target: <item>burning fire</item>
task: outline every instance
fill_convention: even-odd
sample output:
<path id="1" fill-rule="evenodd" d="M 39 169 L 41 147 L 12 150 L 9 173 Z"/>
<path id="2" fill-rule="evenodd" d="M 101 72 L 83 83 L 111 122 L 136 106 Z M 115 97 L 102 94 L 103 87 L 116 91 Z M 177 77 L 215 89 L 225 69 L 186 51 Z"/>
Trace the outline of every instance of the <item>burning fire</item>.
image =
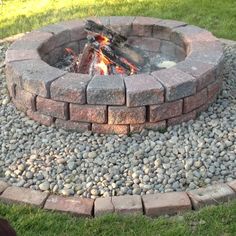
<path id="1" fill-rule="evenodd" d="M 122 67 L 117 65 L 111 60 L 107 57 L 106 57 L 102 51 L 102 49 L 108 45 L 109 45 L 110 41 L 108 38 L 101 35 L 96 36 L 97 43 L 98 41 L 99 43 L 99 49 L 94 52 L 94 63 L 90 64 L 94 67 L 92 69 L 95 74 L 103 75 L 116 74 L 126 74 L 126 71 Z M 78 70 L 76 66 L 78 66 L 80 58 L 76 54 L 73 50 L 69 48 L 65 48 L 65 50 L 68 54 L 72 56 L 73 61 L 72 64 L 73 72 L 77 72 Z M 124 62 L 130 69 L 130 75 L 137 73 L 137 68 L 124 58 L 120 58 L 122 62 Z"/>

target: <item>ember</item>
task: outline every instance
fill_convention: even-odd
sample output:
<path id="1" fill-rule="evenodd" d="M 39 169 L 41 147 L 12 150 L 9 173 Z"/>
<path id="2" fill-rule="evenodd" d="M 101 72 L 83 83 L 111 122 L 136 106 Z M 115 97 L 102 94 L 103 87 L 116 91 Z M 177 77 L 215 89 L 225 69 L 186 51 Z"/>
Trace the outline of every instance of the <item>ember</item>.
<path id="1" fill-rule="evenodd" d="M 102 25 L 96 23 L 90 20 L 88 20 L 85 25 L 85 29 L 88 33 L 87 42 L 81 55 L 78 56 L 72 49 L 68 48 L 65 49 L 67 54 L 71 55 L 71 60 L 70 71 L 72 72 L 88 74 L 93 75 L 97 74 L 101 75 L 118 74 L 125 74 L 129 75 L 136 74 L 141 66 L 144 65 L 144 59 L 136 50 L 126 43 L 127 38 L 123 36 Z"/>

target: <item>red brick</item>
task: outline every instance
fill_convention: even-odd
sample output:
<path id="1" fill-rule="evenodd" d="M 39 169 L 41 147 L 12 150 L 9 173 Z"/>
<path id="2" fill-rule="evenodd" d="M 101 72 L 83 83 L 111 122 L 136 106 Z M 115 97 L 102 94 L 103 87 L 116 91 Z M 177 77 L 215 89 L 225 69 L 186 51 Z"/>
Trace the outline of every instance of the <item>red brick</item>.
<path id="1" fill-rule="evenodd" d="M 166 121 L 159 121 L 161 122 L 150 123 L 152 122 L 147 122 L 143 124 L 136 124 L 130 125 L 130 132 L 136 133 L 134 132 L 140 132 L 144 129 L 158 131 L 158 130 L 162 130 L 166 128 Z"/>
<path id="2" fill-rule="evenodd" d="M 197 112 L 195 111 L 196 110 L 192 111 L 188 113 L 184 114 L 180 116 L 169 119 L 168 118 L 167 124 L 168 122 L 168 126 L 179 124 L 184 123 L 182 122 L 186 122 L 190 120 L 194 120 L 196 117 Z"/>
<path id="3" fill-rule="evenodd" d="M 75 122 L 68 120 L 66 120 L 56 119 L 55 124 L 56 127 L 61 128 L 66 130 L 70 130 L 74 131 L 83 132 L 87 131 L 91 129 L 91 125 L 90 123 L 80 122 Z"/>
<path id="4" fill-rule="evenodd" d="M 198 61 L 216 66 L 222 62 L 224 56 L 223 53 L 223 49 L 222 45 L 219 41 L 209 42 L 205 41 L 207 42 L 194 42 L 192 43 L 190 48 L 191 50 L 188 56 L 188 59 L 194 61 Z"/>
<path id="5" fill-rule="evenodd" d="M 87 34 L 88 33 L 84 30 L 85 22 L 80 20 L 70 20 L 68 21 L 64 21 L 60 23 L 60 24 L 64 26 L 68 29 L 69 29 L 70 37 L 71 37 L 71 41 L 77 41 L 86 38 Z"/>
<path id="6" fill-rule="evenodd" d="M 111 197 L 108 197 L 104 198 L 98 198 L 95 200 L 94 207 L 94 214 L 95 216 L 99 216 L 104 214 L 113 213 L 114 211 L 114 207 L 112 203 L 112 199 Z"/>
<path id="7" fill-rule="evenodd" d="M 43 114 L 46 115 L 59 118 L 62 119 L 68 119 L 68 104 L 63 102 L 54 101 L 50 99 L 43 98 L 38 96 L 36 100 L 36 104 L 37 110 L 38 111 Z"/>
<path id="8" fill-rule="evenodd" d="M 69 73 L 65 75 L 52 82 L 50 90 L 51 96 L 52 99 L 62 101 L 74 103 L 83 104 L 86 102 L 86 88 L 88 83 L 90 79 L 89 75 L 70 73 Z"/>
<path id="9" fill-rule="evenodd" d="M 87 103 L 89 104 L 112 105 L 124 105 L 125 103 L 125 89 L 123 79 L 121 76 L 115 75 L 110 75 L 106 76 L 94 76 L 94 77 L 89 83 L 87 89 Z"/>
<path id="10" fill-rule="evenodd" d="M 216 74 L 215 71 L 216 69 L 214 65 L 205 63 L 199 61 L 195 61 L 186 59 L 186 60 L 183 61 L 177 64 L 176 67 L 177 68 L 191 75 L 197 79 L 197 91 L 199 91 L 207 87 L 210 83 L 214 82 L 216 78 Z"/>
<path id="11" fill-rule="evenodd" d="M 23 35 L 24 36 L 20 38 L 20 40 L 27 41 L 36 41 L 45 42 L 54 35 L 51 33 L 45 32 L 33 31 L 28 33 L 27 33 Z"/>
<path id="12" fill-rule="evenodd" d="M 135 107 L 117 106 L 109 106 L 108 109 L 108 123 L 111 124 L 135 124 L 144 123 L 146 118 L 146 108 L 144 107 Z"/>
<path id="13" fill-rule="evenodd" d="M 164 101 L 164 89 L 160 82 L 159 82 L 151 76 L 147 74 L 142 74 L 140 75 L 135 75 L 126 77 L 125 80 L 126 92 L 127 106 L 132 107 L 149 105 L 163 103 Z"/>
<path id="14" fill-rule="evenodd" d="M 27 114 L 28 117 L 38 122 L 43 125 L 48 126 L 52 125 L 54 121 L 54 118 L 50 116 L 45 115 L 38 112 L 30 111 L 32 110 L 27 110 L 26 114 Z"/>
<path id="15" fill-rule="evenodd" d="M 173 67 L 169 69 L 166 69 L 153 72 L 152 75 L 164 86 L 165 90 L 165 97 L 166 101 L 172 101 L 188 96 L 193 95 L 196 91 L 196 79 L 190 75 L 180 70 Z"/>
<path id="16" fill-rule="evenodd" d="M 98 105 L 84 105 L 70 104 L 70 119 L 73 121 L 89 122 L 100 123 L 106 123 L 107 121 L 107 108 L 106 106 Z"/>
<path id="17" fill-rule="evenodd" d="M 199 107 L 207 103 L 208 98 L 207 93 L 207 89 L 203 89 L 203 90 L 195 94 L 195 95 L 184 98 L 184 102 L 183 111 L 184 113 L 188 113 L 193 110 L 194 110 Z"/>
<path id="18" fill-rule="evenodd" d="M 47 199 L 48 193 L 38 191 L 27 188 L 15 187 L 8 187 L 2 194 L 0 197 L 0 200 L 11 203 L 11 202 L 16 203 L 29 204 L 37 206 L 42 207 L 46 199 Z"/>
<path id="19" fill-rule="evenodd" d="M 134 16 L 110 16 L 109 19 L 110 23 L 109 27 L 113 29 L 117 32 L 118 32 L 123 35 L 128 36 L 131 31 L 131 25 L 133 22 L 135 18 Z"/>
<path id="20" fill-rule="evenodd" d="M 209 101 L 208 100 L 207 104 L 205 104 L 196 109 L 196 114 L 198 115 L 202 112 L 206 111 L 208 109 L 209 105 Z"/>
<path id="21" fill-rule="evenodd" d="M 222 86 L 222 82 L 217 80 L 218 81 L 216 81 L 208 86 L 207 88 L 208 92 L 208 98 L 209 100 L 213 99 L 214 100 L 220 91 Z"/>
<path id="22" fill-rule="evenodd" d="M 141 49 L 153 52 L 159 52 L 160 50 L 161 41 L 159 39 L 144 37 L 129 37 L 128 40 L 128 44 L 132 45 L 133 46 L 139 47 Z"/>
<path id="23" fill-rule="evenodd" d="M 81 198 L 77 197 L 65 197 L 53 195 L 50 195 L 47 200 L 44 207 L 45 209 L 63 212 L 71 213 L 78 216 L 91 217 L 93 213 L 93 206 L 94 200 L 90 199 Z"/>
<path id="24" fill-rule="evenodd" d="M 180 100 L 176 101 L 162 104 L 160 105 L 150 106 L 149 113 L 150 111 L 150 122 L 156 122 L 174 117 L 180 116 L 182 114 L 183 100 Z"/>
<path id="25" fill-rule="evenodd" d="M 0 180 L 0 194 L 5 190 L 6 190 L 8 186 L 9 188 L 9 184 L 5 182 Z"/>
<path id="26" fill-rule="evenodd" d="M 16 61 L 8 63 L 7 64 L 7 71 L 8 69 L 7 77 L 11 77 L 11 80 L 16 84 L 21 86 L 24 90 L 40 96 L 43 97 L 49 97 L 49 87 L 52 81 L 67 73 L 65 71 L 49 66 L 47 63 L 41 60 L 26 60 L 24 61 Z"/>
<path id="27" fill-rule="evenodd" d="M 12 98 L 12 101 L 17 110 L 18 110 L 25 113 L 27 110 L 27 108 L 23 105 L 22 104 L 20 100 L 15 100 L 17 99 Z"/>
<path id="28" fill-rule="evenodd" d="M 188 25 L 184 22 L 174 20 L 164 19 L 163 21 L 163 19 L 159 21 L 158 24 L 159 26 L 166 27 L 172 29 L 177 28 L 181 26 L 185 26 Z"/>
<path id="29" fill-rule="evenodd" d="M 124 196 L 118 196 L 112 197 L 112 202 L 116 213 L 127 214 L 143 214 L 143 209 L 142 204 L 141 197 L 137 195 L 126 195 Z"/>
<path id="30" fill-rule="evenodd" d="M 141 17 L 136 17 L 134 21 L 133 22 L 132 26 L 132 30 L 131 34 L 137 36 L 145 36 L 147 37 L 152 35 L 153 26 L 158 24 L 160 21 L 160 19 L 148 17 L 144 17 L 140 16 Z"/>
<path id="31" fill-rule="evenodd" d="M 193 42 L 212 42 L 216 41 L 216 38 L 208 31 L 204 29 L 197 27 L 198 26 L 186 25 L 188 26 L 180 27 L 179 27 L 173 30 L 173 33 L 171 39 L 177 42 L 175 37 L 176 35 L 182 38 L 183 38 L 184 42 L 188 43 Z"/>
<path id="32" fill-rule="evenodd" d="M 13 83 L 11 79 L 8 79 L 8 76 L 6 80 L 7 84 L 7 88 L 9 93 L 9 95 L 11 98 L 15 98 L 15 97 L 16 93 L 15 95 L 16 90 L 15 92 L 16 85 L 17 84 Z"/>
<path id="33" fill-rule="evenodd" d="M 187 192 L 190 198 L 194 209 L 198 209 L 208 205 L 215 205 L 224 202 L 226 202 L 236 197 L 236 194 L 228 185 L 224 184 L 218 184 L 216 185 L 212 185 L 205 188 L 201 188 Z"/>
<path id="34" fill-rule="evenodd" d="M 167 56 L 172 56 L 172 58 L 175 54 L 176 49 L 176 45 L 173 42 L 169 41 L 163 40 L 161 41 L 160 52 Z"/>
<path id="35" fill-rule="evenodd" d="M 232 181 L 227 183 L 227 185 L 231 188 L 236 192 L 236 180 L 234 180 Z"/>
<path id="36" fill-rule="evenodd" d="M 171 33 L 173 28 L 179 27 L 185 25 L 186 25 L 186 23 L 177 21 L 169 20 L 160 20 L 162 21 L 158 22 L 158 25 L 154 25 L 153 32 L 153 37 L 156 38 L 160 39 L 169 40 L 170 42 Z"/>
<path id="37" fill-rule="evenodd" d="M 70 40 L 71 34 L 70 36 L 70 31 L 67 27 L 60 23 L 56 24 L 54 24 L 45 26 L 38 30 L 36 31 L 53 33 L 53 36 L 46 41 L 43 45 L 41 49 L 42 50 L 46 53 L 51 51 L 51 50 L 64 44 L 69 43 L 71 39 Z"/>
<path id="38" fill-rule="evenodd" d="M 16 85 L 15 92 L 15 98 L 14 98 L 16 102 L 18 102 L 24 107 L 25 107 L 26 110 L 31 109 L 29 110 L 35 111 L 36 109 L 36 104 L 35 99 L 36 101 L 36 96 L 33 94 L 29 92 L 22 90 L 17 86 Z"/>
<path id="39" fill-rule="evenodd" d="M 92 124 L 92 131 L 96 133 L 111 134 L 128 134 L 129 132 L 129 125 L 118 125 L 102 124 Z"/>
<path id="40" fill-rule="evenodd" d="M 37 50 L 8 50 L 6 53 L 6 57 L 5 62 L 18 61 L 22 60 L 35 59 L 40 59 L 40 56 Z"/>
<path id="41" fill-rule="evenodd" d="M 185 192 L 171 192 L 169 193 L 162 193 L 146 195 L 142 196 L 143 203 L 144 205 L 144 209 L 145 215 L 153 217 L 164 215 L 172 215 L 180 213 L 191 210 L 191 204 L 190 200 L 188 196 Z"/>

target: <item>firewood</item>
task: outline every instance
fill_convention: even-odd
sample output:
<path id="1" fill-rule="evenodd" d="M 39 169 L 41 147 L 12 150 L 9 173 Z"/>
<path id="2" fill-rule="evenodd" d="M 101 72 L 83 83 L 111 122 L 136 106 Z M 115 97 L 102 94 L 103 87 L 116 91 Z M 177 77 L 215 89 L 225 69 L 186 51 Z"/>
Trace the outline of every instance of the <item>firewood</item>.
<path id="1" fill-rule="evenodd" d="M 112 48 L 108 45 L 106 45 L 102 47 L 100 47 L 100 43 L 95 40 L 93 40 L 90 38 L 89 42 L 91 47 L 96 51 L 99 52 L 101 51 L 105 57 L 106 57 L 111 61 L 125 70 L 127 74 L 131 74 L 132 69 L 131 68 L 129 64 L 124 60 L 122 60 L 122 58 L 117 55 L 116 54 Z M 135 64 L 134 66 L 136 67 Z"/>
<path id="2" fill-rule="evenodd" d="M 126 37 L 118 33 L 111 29 L 104 26 L 105 25 L 98 24 L 95 22 L 91 20 L 87 20 L 85 26 L 85 30 L 93 34 L 102 35 L 106 37 L 110 40 L 112 44 L 119 44 L 123 43 L 128 40 L 127 39 Z"/>
<path id="3" fill-rule="evenodd" d="M 88 42 L 84 47 L 83 52 L 79 60 L 79 63 L 77 69 L 77 73 L 81 73 L 85 74 L 89 73 L 90 66 L 91 60 L 92 62 L 93 54 L 94 50 Z"/>

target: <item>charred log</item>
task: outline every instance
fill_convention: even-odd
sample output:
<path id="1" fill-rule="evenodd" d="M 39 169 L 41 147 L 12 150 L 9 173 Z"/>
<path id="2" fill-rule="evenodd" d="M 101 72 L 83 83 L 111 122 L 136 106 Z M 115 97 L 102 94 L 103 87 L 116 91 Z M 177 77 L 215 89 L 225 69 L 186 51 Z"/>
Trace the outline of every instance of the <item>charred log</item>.
<path id="1" fill-rule="evenodd" d="M 93 34 L 102 35 L 108 38 L 112 44 L 119 44 L 123 43 L 128 40 L 127 39 L 126 37 L 114 31 L 109 28 L 105 27 L 104 25 L 98 24 L 95 22 L 91 20 L 87 20 L 85 26 L 85 30 Z"/>
<path id="2" fill-rule="evenodd" d="M 89 43 L 87 43 L 84 48 L 83 51 L 82 55 L 80 56 L 79 61 L 77 68 L 77 73 L 79 73 L 88 74 L 89 72 L 91 62 L 93 58 L 93 54 L 94 50 Z"/>

